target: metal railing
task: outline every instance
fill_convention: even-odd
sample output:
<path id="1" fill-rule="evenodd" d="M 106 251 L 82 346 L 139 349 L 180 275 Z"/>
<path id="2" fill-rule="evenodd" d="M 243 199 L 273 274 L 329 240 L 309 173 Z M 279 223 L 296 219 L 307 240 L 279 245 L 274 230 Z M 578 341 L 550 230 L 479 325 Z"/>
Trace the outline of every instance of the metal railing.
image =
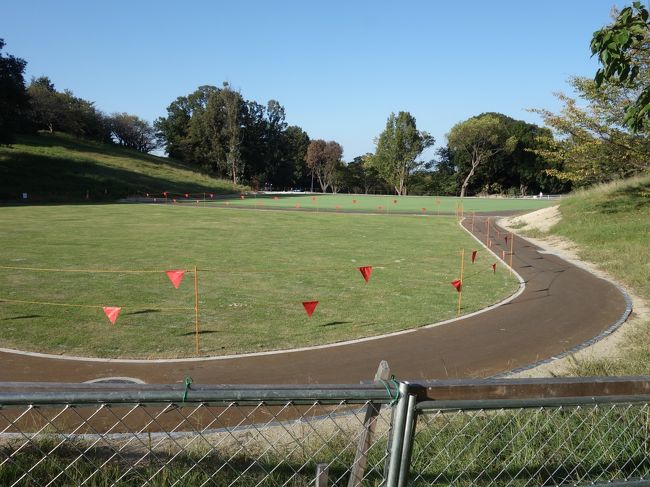
<path id="1" fill-rule="evenodd" d="M 589 378 L 579 379 L 440 381 L 411 383 L 387 381 L 359 385 L 235 386 L 181 385 L 0 383 L 0 486 L 207 485 L 371 486 L 386 485 L 524 486 L 543 485 L 650 485 L 650 378 Z"/>

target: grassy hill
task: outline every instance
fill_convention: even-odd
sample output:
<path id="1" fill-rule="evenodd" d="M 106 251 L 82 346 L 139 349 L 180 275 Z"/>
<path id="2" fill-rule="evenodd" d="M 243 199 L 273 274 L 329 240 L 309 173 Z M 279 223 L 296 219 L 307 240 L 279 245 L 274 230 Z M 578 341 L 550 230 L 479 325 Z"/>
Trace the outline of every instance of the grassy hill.
<path id="1" fill-rule="evenodd" d="M 78 139 L 65 134 L 43 134 L 19 137 L 17 143 L 11 147 L 0 147 L 0 201 L 15 201 L 21 199 L 22 193 L 27 193 L 31 202 L 66 202 L 85 201 L 87 193 L 92 201 L 113 201 L 127 196 L 149 192 L 201 193 L 206 192 L 218 194 L 238 192 L 240 190 L 227 181 L 215 179 L 197 172 L 182 164 L 166 158 L 153 156 L 117 146 Z"/>
<path id="2" fill-rule="evenodd" d="M 579 192 L 563 200 L 560 207 L 562 219 L 550 232 L 570 239 L 578 245 L 580 257 L 587 261 L 594 262 L 646 302 L 650 302 L 650 260 L 647 255 L 650 245 L 650 177 L 643 177 L 601 186 Z M 650 322 L 642 317 L 626 334 L 615 357 L 596 360 L 578 362 L 571 372 L 580 375 L 650 375 Z"/>

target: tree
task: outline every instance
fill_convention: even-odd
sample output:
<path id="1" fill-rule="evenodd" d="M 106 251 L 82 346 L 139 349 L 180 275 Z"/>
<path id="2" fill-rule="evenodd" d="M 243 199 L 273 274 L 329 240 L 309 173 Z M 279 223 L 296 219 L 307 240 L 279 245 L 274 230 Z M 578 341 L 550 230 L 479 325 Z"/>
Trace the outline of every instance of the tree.
<path id="1" fill-rule="evenodd" d="M 55 122 L 61 115 L 63 108 L 59 97 L 54 85 L 48 77 L 44 76 L 31 80 L 28 90 L 32 111 L 32 121 L 36 129 L 47 129 L 51 134 L 55 129 Z"/>
<path id="2" fill-rule="evenodd" d="M 385 128 L 376 141 L 376 152 L 369 160 L 369 164 L 374 167 L 378 172 L 395 190 L 398 195 L 406 194 L 409 175 L 423 163 L 416 160 L 425 149 L 433 145 L 436 140 L 426 132 L 417 130 L 415 118 L 409 112 L 399 112 L 397 116 L 392 112 L 388 119 Z"/>
<path id="3" fill-rule="evenodd" d="M 304 130 L 297 126 L 288 126 L 282 134 L 283 162 L 278 171 L 276 184 L 292 187 L 297 186 L 305 187 L 308 183 L 307 179 L 309 172 L 305 159 L 310 140 L 309 136 Z"/>
<path id="4" fill-rule="evenodd" d="M 232 178 L 233 184 L 237 184 L 241 170 L 241 155 L 240 151 L 241 139 L 241 120 L 242 98 L 240 93 L 231 89 L 228 83 L 224 82 L 221 96 L 223 100 L 225 121 L 225 126 L 224 128 L 227 141 L 227 163 Z"/>
<path id="5" fill-rule="evenodd" d="M 1 51 L 5 45 L 4 39 L 0 39 L 0 145 L 10 145 L 14 140 L 15 133 L 19 130 L 20 122 L 28 105 L 28 96 L 26 92 L 23 74 L 26 64 L 25 60 L 9 55 L 2 55 Z"/>
<path id="6" fill-rule="evenodd" d="M 597 55 L 602 67 L 598 69 L 595 78 L 596 86 L 600 87 L 606 82 L 614 82 L 638 89 L 635 98 L 626 105 L 624 123 L 634 131 L 647 130 L 650 125 L 650 83 L 647 74 L 648 61 L 650 54 L 650 32 L 649 11 L 638 1 L 634 1 L 632 6 L 624 8 L 618 15 L 611 24 L 595 32 L 592 37 L 591 46 L 592 55 Z"/>
<path id="7" fill-rule="evenodd" d="M 378 189 L 382 191 L 385 189 L 385 184 L 375 168 L 368 163 L 373 154 L 368 153 L 364 155 L 355 157 L 351 162 L 347 164 L 346 173 L 346 184 L 349 190 L 355 193 L 359 193 L 368 194 Z"/>
<path id="8" fill-rule="evenodd" d="M 307 165 L 317 177 L 320 186 L 323 193 L 327 192 L 328 188 L 336 186 L 336 181 L 337 173 L 340 169 L 343 148 L 337 142 L 333 141 L 326 142 L 319 139 L 310 142 L 305 158 Z"/>
<path id="9" fill-rule="evenodd" d="M 176 98 L 167 108 L 167 117 L 161 117 L 154 122 L 154 126 L 157 131 L 157 136 L 164 141 L 164 148 L 169 156 L 184 162 L 207 168 L 214 169 L 215 165 L 211 160 L 206 160 L 210 152 L 206 144 L 207 135 L 203 129 L 205 125 L 203 118 L 210 96 L 219 90 L 215 86 L 206 85 L 198 87 L 192 94 Z"/>
<path id="10" fill-rule="evenodd" d="M 123 146 L 147 153 L 159 147 L 159 143 L 154 129 L 149 122 L 143 120 L 136 116 L 125 113 L 115 113 L 109 119 L 109 123 L 111 132 L 117 143 Z"/>
<path id="11" fill-rule="evenodd" d="M 541 109 L 532 110 L 543 118 L 545 124 L 551 128 L 556 137 L 540 137 L 541 146 L 533 152 L 543 156 L 552 166 L 545 172 L 564 181 L 570 182 L 576 186 L 584 186 L 632 176 L 646 171 L 650 166 L 650 141 L 643 126 L 634 133 L 626 124 L 626 108 L 635 95 L 636 89 L 619 83 L 606 81 L 599 86 L 592 80 L 575 76 L 569 81 L 582 102 L 561 93 L 556 95 L 565 105 L 559 114 Z"/>
<path id="12" fill-rule="evenodd" d="M 93 105 L 94 103 L 75 96 L 71 91 L 67 90 L 60 92 L 56 90 L 54 85 L 48 77 L 44 76 L 32 79 L 27 90 L 30 98 L 30 120 L 33 130 L 48 130 L 49 132 L 58 131 L 103 142 L 112 142 L 109 119 Z"/>
<path id="13" fill-rule="evenodd" d="M 169 156 L 199 167 L 216 175 L 229 178 L 234 182 L 246 182 L 256 187 L 261 183 L 284 186 L 293 184 L 297 177 L 302 178 L 306 145 L 310 139 L 297 126 L 289 135 L 285 117 L 285 110 L 277 100 L 271 100 L 265 105 L 245 99 L 239 92 L 232 89 L 227 82 L 222 87 L 202 86 L 188 96 L 179 97 L 167 107 L 167 116 L 157 119 L 154 125 L 160 139 L 164 141 L 165 149 Z"/>
<path id="14" fill-rule="evenodd" d="M 498 117 L 492 114 L 483 114 L 459 123 L 453 127 L 447 136 L 448 142 L 448 147 L 459 155 L 464 166 L 463 181 L 461 186 L 460 197 L 464 197 L 470 181 L 480 165 L 486 163 L 497 154 L 501 152 L 512 152 L 516 145 L 516 138 L 511 136 L 507 131 L 505 126 Z"/>

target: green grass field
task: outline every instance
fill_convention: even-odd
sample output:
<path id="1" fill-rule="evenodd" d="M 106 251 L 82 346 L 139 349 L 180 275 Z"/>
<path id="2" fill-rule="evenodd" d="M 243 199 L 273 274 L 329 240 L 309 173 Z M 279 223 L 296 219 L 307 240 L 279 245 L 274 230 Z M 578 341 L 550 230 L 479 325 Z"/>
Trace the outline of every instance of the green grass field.
<path id="1" fill-rule="evenodd" d="M 365 337 L 424 325 L 456 316 L 457 295 L 450 282 L 460 274 L 460 250 L 478 250 L 478 244 L 459 227 L 454 217 L 352 214 L 275 211 L 250 211 L 182 205 L 84 205 L 74 206 L 0 208 L 0 301 L 0 338 L 2 346 L 56 353 L 108 357 L 177 357 L 194 355 L 194 298 L 193 273 L 187 274 L 178 290 L 174 289 L 163 271 L 170 269 L 199 269 L 201 353 L 214 355 L 289 348 Z M 514 292 L 518 284 L 501 266 L 492 274 L 493 257 L 480 249 L 475 265 L 467 264 L 463 292 L 463 313 L 478 310 Z M 100 306 L 122 306 L 122 312 L 115 326 L 110 324 Z M 301 303 L 312 299 L 320 302 L 312 318 L 308 318 Z M 366 285 L 357 267 L 373 265 L 371 281 Z M 23 268 L 81 270 L 85 272 L 60 272 L 14 269 Z"/>
<path id="2" fill-rule="evenodd" d="M 556 204 L 557 200 L 540 199 L 484 198 L 466 198 L 462 199 L 455 197 L 376 195 L 370 195 L 283 193 L 279 194 L 249 193 L 237 195 L 216 196 L 211 198 L 210 193 L 188 193 L 169 193 L 166 198 L 162 193 L 147 193 L 152 202 L 183 205 L 250 208 L 265 209 L 289 209 L 297 211 L 348 212 L 366 213 L 397 214 L 455 215 L 460 209 L 467 215 L 473 212 L 493 212 L 530 211 Z"/>

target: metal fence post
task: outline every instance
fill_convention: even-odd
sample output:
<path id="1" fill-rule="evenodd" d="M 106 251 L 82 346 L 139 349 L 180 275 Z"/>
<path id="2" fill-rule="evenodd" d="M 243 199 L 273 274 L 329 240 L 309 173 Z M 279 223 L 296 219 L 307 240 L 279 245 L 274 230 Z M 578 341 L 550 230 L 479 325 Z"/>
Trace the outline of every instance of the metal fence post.
<path id="1" fill-rule="evenodd" d="M 416 396 L 411 394 L 408 398 L 407 414 L 405 422 L 403 441 L 401 456 L 401 462 L 399 472 L 398 487 L 403 487 L 407 485 L 410 467 L 412 449 L 417 419 L 417 412 L 415 408 L 417 399 Z"/>
<path id="2" fill-rule="evenodd" d="M 391 439 L 389 451 L 389 456 L 387 460 L 388 470 L 386 474 L 386 478 L 385 487 L 397 487 L 399 479 L 399 472 L 402 461 L 401 455 L 404 444 L 404 437 L 406 422 L 408 414 L 409 394 L 409 386 L 407 382 L 401 382 L 399 385 L 400 398 L 394 410 Z"/>

